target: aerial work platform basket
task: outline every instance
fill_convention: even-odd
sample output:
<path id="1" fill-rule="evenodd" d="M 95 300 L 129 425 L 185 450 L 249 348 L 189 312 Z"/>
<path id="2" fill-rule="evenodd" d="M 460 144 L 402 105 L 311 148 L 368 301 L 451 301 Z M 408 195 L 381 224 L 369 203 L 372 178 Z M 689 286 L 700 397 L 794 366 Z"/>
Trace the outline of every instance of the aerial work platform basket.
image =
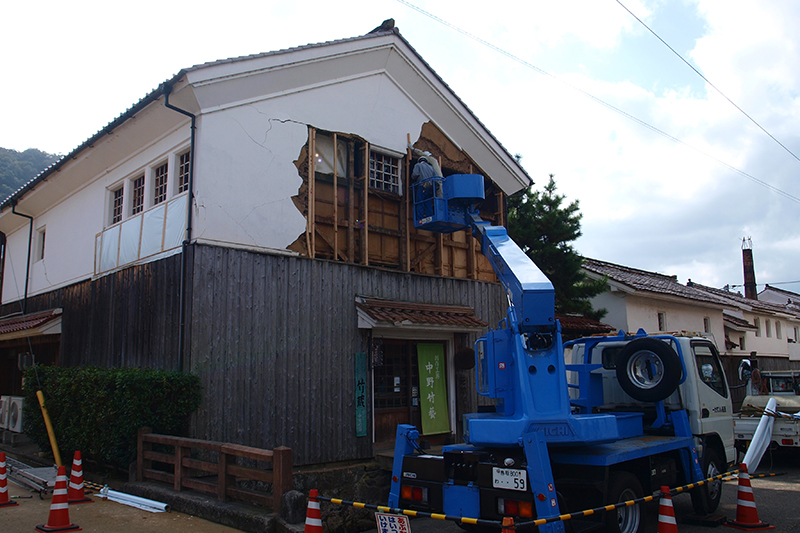
<path id="1" fill-rule="evenodd" d="M 485 197 L 484 193 L 483 176 L 475 174 L 456 174 L 445 177 L 436 176 L 422 180 L 412 185 L 414 208 L 414 224 L 416 228 L 442 233 L 450 233 L 471 227 L 472 215 L 478 214 L 478 204 L 483 201 Z"/>

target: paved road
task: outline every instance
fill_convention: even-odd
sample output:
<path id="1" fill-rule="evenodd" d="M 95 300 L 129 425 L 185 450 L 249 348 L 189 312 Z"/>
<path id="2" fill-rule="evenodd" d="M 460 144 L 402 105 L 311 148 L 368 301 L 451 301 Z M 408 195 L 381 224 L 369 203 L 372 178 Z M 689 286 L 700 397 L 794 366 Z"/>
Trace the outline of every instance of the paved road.
<path id="1" fill-rule="evenodd" d="M 800 533 L 800 450 L 792 455 L 771 456 L 768 452 L 756 473 L 778 472 L 787 474 L 777 477 L 751 480 L 759 518 L 763 521 L 775 526 L 774 533 Z M 693 514 L 690 496 L 685 494 L 674 497 L 673 502 L 677 519 L 679 533 L 708 533 L 713 528 L 687 523 L 687 518 Z M 411 519 L 411 529 L 413 533 L 464 533 L 455 523 L 423 518 Z M 737 481 L 725 482 L 721 503 L 716 514 L 735 520 L 737 501 Z M 657 508 L 650 510 L 647 531 L 656 532 Z M 736 530 L 724 527 L 715 529 L 719 533 Z M 377 533 L 374 528 L 368 533 Z"/>

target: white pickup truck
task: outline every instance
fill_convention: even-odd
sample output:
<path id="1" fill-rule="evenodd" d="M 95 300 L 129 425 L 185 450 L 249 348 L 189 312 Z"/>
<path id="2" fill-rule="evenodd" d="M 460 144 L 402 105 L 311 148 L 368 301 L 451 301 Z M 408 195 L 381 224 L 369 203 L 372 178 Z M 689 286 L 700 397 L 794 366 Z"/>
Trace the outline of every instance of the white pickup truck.
<path id="1" fill-rule="evenodd" d="M 777 403 L 772 432 L 770 448 L 781 448 L 800 447 L 800 371 L 761 371 L 749 368 L 749 361 L 745 360 L 740 368 L 740 377 L 747 382 L 747 395 L 743 401 L 741 411 L 734 416 L 734 433 L 737 450 L 744 453 L 752 440 L 770 398 L 775 398 Z"/>

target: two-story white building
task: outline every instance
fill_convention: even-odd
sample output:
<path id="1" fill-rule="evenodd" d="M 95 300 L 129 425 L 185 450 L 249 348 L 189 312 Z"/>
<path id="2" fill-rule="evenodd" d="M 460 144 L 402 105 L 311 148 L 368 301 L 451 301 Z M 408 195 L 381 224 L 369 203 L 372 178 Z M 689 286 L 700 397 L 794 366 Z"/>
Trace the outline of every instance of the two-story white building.
<path id="1" fill-rule="evenodd" d="M 714 338 L 721 352 L 724 348 L 724 319 L 723 314 L 727 301 L 717 296 L 703 292 L 679 283 L 676 276 L 665 275 L 592 259 L 585 258 L 582 269 L 590 279 L 607 279 L 609 289 L 591 300 L 593 308 L 608 310 L 602 321 L 617 329 L 632 333 L 641 328 L 647 332 L 686 331 L 701 332 Z"/>
<path id="2" fill-rule="evenodd" d="M 182 70 L 0 204 L 2 246 L 1 394 L 19 394 L 18 356 L 32 351 L 41 364 L 154 367 L 198 373 L 205 398 L 191 429 L 196 437 L 269 448 L 284 445 L 293 448 L 296 465 L 372 457 L 373 443 L 392 439 L 397 422 L 416 423 L 434 439 L 455 438 L 462 413 L 474 403 L 472 381 L 461 374 L 455 359 L 486 326 L 504 317 L 504 296 L 477 242 L 465 231 L 446 236 L 414 230 L 408 184 L 414 161 L 408 144 L 437 156 L 444 173 L 480 173 L 486 177 L 482 217 L 505 224 L 505 197 L 531 184 L 526 172 L 396 29 L 381 29 L 359 37 L 207 63 Z M 443 371 L 435 430 L 426 429 L 420 385 L 421 358 L 435 358 Z"/>

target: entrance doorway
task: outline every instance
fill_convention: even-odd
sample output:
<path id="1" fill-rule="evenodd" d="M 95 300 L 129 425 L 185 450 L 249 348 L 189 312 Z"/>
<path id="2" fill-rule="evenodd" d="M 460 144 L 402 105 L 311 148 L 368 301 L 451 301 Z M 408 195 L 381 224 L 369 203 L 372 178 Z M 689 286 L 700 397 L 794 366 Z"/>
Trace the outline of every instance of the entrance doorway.
<path id="1" fill-rule="evenodd" d="M 420 385 L 417 346 L 418 342 L 411 340 L 383 339 L 383 364 L 374 368 L 374 400 L 375 440 L 376 446 L 391 443 L 395 439 L 397 424 L 410 424 L 415 426 L 421 431 Z M 448 434 L 425 436 L 433 444 L 443 444 Z M 442 353 L 445 353 L 445 342 L 418 341 L 425 344 L 439 344 L 442 348 Z"/>

